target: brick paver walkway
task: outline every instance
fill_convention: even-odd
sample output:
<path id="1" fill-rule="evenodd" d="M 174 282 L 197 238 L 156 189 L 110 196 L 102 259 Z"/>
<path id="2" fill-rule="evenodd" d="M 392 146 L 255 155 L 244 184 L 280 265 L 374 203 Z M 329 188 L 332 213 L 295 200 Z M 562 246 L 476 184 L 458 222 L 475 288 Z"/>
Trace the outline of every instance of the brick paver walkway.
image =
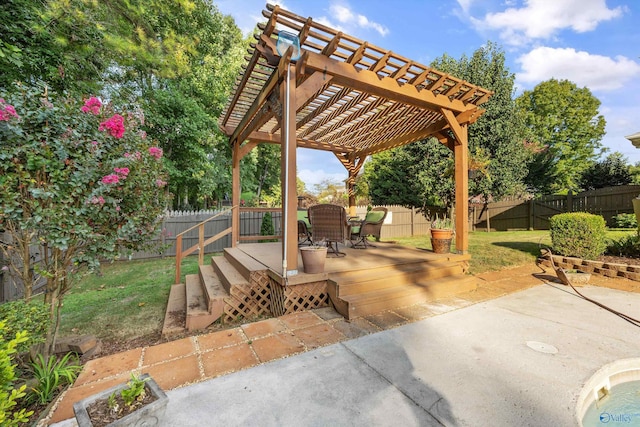
<path id="1" fill-rule="evenodd" d="M 324 346 L 444 313 L 551 281 L 558 281 L 553 272 L 544 273 L 532 264 L 521 267 L 477 275 L 478 285 L 476 290 L 447 299 L 402 308 L 348 321 L 331 308 L 296 313 L 246 324 L 230 329 L 194 336 L 95 359 L 86 363 L 73 386 L 66 392 L 47 422 L 53 423 L 73 417 L 72 403 L 127 380 L 132 372 L 136 374 L 149 373 L 164 390 L 177 388 Z M 640 293 L 640 283 L 624 279 L 615 279 L 593 276 L 590 284 Z"/>

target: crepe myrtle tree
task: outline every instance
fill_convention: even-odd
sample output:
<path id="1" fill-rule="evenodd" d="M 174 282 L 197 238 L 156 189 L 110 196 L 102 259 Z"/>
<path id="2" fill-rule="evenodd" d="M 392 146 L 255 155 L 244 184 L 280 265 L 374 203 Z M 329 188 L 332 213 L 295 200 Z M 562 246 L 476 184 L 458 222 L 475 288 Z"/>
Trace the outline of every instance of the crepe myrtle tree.
<path id="1" fill-rule="evenodd" d="M 41 278 L 46 282 L 45 301 L 50 307 L 51 324 L 47 337 L 47 352 L 55 343 L 63 297 L 72 285 L 74 275 L 82 267 L 96 268 L 101 260 L 117 258 L 122 250 L 142 249 L 155 234 L 162 212 L 166 205 L 165 176 L 162 160 L 162 150 L 154 145 L 139 128 L 145 119 L 141 111 L 117 112 L 97 98 L 71 99 L 47 91 L 45 87 L 13 85 L 0 99 L 0 229 L 10 236 L 0 243 L 6 264 L 3 268 L 18 276 L 24 284 L 26 300 L 31 298 L 34 283 Z M 38 255 L 33 257 L 35 247 Z"/>

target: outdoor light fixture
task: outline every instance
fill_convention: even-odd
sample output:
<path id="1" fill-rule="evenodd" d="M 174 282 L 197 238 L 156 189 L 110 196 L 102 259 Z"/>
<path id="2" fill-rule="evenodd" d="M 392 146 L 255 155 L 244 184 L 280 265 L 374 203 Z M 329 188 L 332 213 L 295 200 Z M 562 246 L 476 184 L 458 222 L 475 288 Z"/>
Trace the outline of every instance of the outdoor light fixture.
<path id="1" fill-rule="evenodd" d="M 293 52 L 291 58 L 292 61 L 295 61 L 299 59 L 301 55 L 301 50 L 299 38 L 295 35 L 291 33 L 284 31 L 279 31 L 278 38 L 276 46 L 277 53 L 283 57 L 289 47 L 289 46 L 293 46 Z"/>

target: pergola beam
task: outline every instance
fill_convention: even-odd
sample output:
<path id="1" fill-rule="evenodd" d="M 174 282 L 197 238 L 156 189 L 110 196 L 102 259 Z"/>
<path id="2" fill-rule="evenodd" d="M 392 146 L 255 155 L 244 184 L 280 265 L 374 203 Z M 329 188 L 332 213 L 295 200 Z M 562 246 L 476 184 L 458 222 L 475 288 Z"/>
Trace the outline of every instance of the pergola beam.
<path id="1" fill-rule="evenodd" d="M 303 62 L 306 70 L 319 71 L 334 76 L 334 83 L 345 86 L 377 96 L 427 109 L 438 109 L 445 108 L 454 112 L 459 113 L 475 108 L 475 105 L 468 105 L 456 99 L 449 99 L 446 95 L 435 94 L 430 90 L 420 90 L 416 87 L 409 84 L 401 84 L 393 78 L 387 77 L 380 78 L 378 74 L 369 70 L 358 70 L 353 65 L 335 60 L 313 52 L 305 51 L 299 61 Z"/>

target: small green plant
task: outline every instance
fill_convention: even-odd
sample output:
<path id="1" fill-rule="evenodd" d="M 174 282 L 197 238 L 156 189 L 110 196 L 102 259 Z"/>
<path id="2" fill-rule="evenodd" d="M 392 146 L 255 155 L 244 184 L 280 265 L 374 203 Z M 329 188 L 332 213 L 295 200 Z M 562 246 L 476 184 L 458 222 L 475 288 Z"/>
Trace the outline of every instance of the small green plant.
<path id="1" fill-rule="evenodd" d="M 610 241 L 607 247 L 606 253 L 613 256 L 627 257 L 636 258 L 640 258 L 640 236 L 633 234 L 614 240 Z"/>
<path id="2" fill-rule="evenodd" d="M 110 409 L 117 412 L 117 405 L 116 394 L 115 392 L 111 394 L 108 399 L 107 404 Z"/>
<path id="3" fill-rule="evenodd" d="M 436 215 L 435 219 L 431 222 L 431 228 L 433 229 L 437 229 L 452 230 L 453 228 L 453 223 L 451 219 L 451 218 L 444 216 L 441 218 Z"/>
<path id="4" fill-rule="evenodd" d="M 61 390 L 65 386 L 74 382 L 81 367 L 74 358 L 73 353 L 68 353 L 59 359 L 53 355 L 46 358 L 39 353 L 31 366 L 31 371 L 37 383 L 31 390 L 28 400 L 42 404 L 46 404 L 52 401 Z"/>
<path id="5" fill-rule="evenodd" d="M 134 406 L 136 401 L 142 401 L 146 395 L 145 388 L 145 384 L 148 380 L 148 378 L 142 379 L 132 373 L 129 381 L 126 388 L 121 391 L 121 396 L 125 404 L 130 407 Z"/>
<path id="6" fill-rule="evenodd" d="M 628 214 L 622 213 L 612 217 L 614 228 L 621 228 L 634 229 L 638 227 L 638 223 L 635 214 Z"/>
<path id="7" fill-rule="evenodd" d="M 565 213 L 556 215 L 550 218 L 550 233 L 554 252 L 566 256 L 572 256 L 589 259 L 595 259 L 604 253 L 606 246 L 606 241 L 605 236 L 606 232 L 605 221 L 602 216 L 581 212 L 574 213 Z"/>
<path id="8" fill-rule="evenodd" d="M 0 426 L 6 426 L 10 427 L 17 426 L 23 423 L 27 423 L 34 411 L 26 411 L 26 409 L 14 410 L 19 401 L 26 396 L 26 384 L 18 388 L 14 388 L 14 382 L 16 379 L 16 366 L 13 362 L 13 355 L 20 344 L 29 340 L 26 332 L 18 332 L 12 339 L 6 340 L 4 337 L 5 323 L 0 320 Z"/>

